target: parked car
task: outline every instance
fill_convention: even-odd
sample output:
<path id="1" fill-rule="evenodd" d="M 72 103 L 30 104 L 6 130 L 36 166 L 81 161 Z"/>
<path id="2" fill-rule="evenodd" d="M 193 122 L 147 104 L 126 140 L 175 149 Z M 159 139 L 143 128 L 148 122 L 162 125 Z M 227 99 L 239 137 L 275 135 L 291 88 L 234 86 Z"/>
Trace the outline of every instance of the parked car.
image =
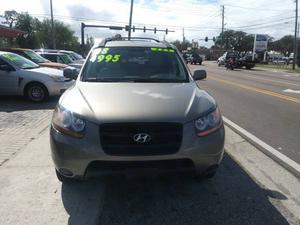
<path id="1" fill-rule="evenodd" d="M 13 53 L 0 51 L 0 95 L 22 95 L 34 102 L 38 102 L 46 100 L 49 96 L 58 95 L 62 94 L 66 89 L 73 85 L 74 81 L 68 78 L 68 79 L 63 76 L 63 71 L 56 69 L 41 67 L 33 62 L 19 55 Z"/>
<path id="2" fill-rule="evenodd" d="M 80 61 L 84 62 L 84 58 L 79 54 L 75 52 L 71 51 L 64 50 L 60 50 L 57 52 L 62 53 L 69 55 L 74 61 Z"/>
<path id="3" fill-rule="evenodd" d="M 134 169 L 156 169 L 161 172 L 184 170 L 190 170 L 203 177 L 212 177 L 220 164 L 224 153 L 224 140 L 225 134 L 221 115 L 216 102 L 207 92 L 199 88 L 196 81 L 206 78 L 206 70 L 196 70 L 192 75 L 178 51 L 174 46 L 164 42 L 136 39 L 130 42 L 126 38 L 119 40 L 107 39 L 92 49 L 74 86 L 66 91 L 60 99 L 54 113 L 51 125 L 50 137 L 51 149 L 57 177 L 61 182 L 67 182 L 88 177 L 100 173 L 122 173 Z"/>
<path id="4" fill-rule="evenodd" d="M 42 49 L 34 49 L 35 52 L 42 52 L 57 53 L 61 53 L 68 54 L 74 61 L 79 60 L 84 60 L 84 58 L 82 57 L 83 56 L 73 51 L 64 50 L 50 49 L 46 49 L 40 48 Z"/>
<path id="5" fill-rule="evenodd" d="M 42 52 L 38 52 L 38 54 L 47 59 L 53 62 L 58 63 L 70 64 L 74 61 L 67 55 L 62 53 Z"/>
<path id="6" fill-rule="evenodd" d="M 68 67 L 68 65 L 61 63 L 56 62 L 52 62 L 47 59 L 44 58 L 32 50 L 31 49 L 15 48 L 10 48 L 6 49 L 2 49 L 2 51 L 11 52 L 17 54 L 26 58 L 41 66 L 42 67 L 47 67 L 59 69 L 63 69 L 67 67 Z"/>
<path id="7" fill-rule="evenodd" d="M 43 49 L 42 51 L 36 50 L 35 50 L 37 53 L 53 62 L 62 62 L 77 69 L 78 73 L 79 72 L 85 60 L 83 58 L 79 59 L 78 60 L 73 57 L 75 57 L 70 51 L 58 50 L 51 50 Z M 80 56 L 81 55 L 77 56 L 80 57 Z"/>

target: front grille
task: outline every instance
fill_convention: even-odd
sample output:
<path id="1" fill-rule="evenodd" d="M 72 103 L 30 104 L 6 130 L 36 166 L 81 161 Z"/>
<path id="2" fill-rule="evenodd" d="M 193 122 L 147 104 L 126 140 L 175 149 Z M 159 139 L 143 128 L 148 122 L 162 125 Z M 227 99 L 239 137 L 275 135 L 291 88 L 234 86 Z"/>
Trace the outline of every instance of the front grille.
<path id="1" fill-rule="evenodd" d="M 174 159 L 170 160 L 165 160 L 143 161 L 94 161 L 89 164 L 87 171 L 91 172 L 95 172 L 99 171 L 103 172 L 110 171 L 110 172 L 117 171 L 121 171 L 137 169 L 157 169 L 162 171 L 167 170 L 175 170 L 190 169 L 194 169 L 195 167 L 193 162 L 189 159 Z"/>
<path id="2" fill-rule="evenodd" d="M 134 156 L 142 155 L 159 155 L 170 154 L 174 153 L 178 151 L 181 145 L 182 139 L 182 125 L 177 123 L 116 123 L 112 124 L 104 124 L 100 125 L 100 139 L 104 152 L 110 155 L 129 156 L 136 155 Z M 135 134 L 139 133 L 145 133 L 151 135 L 151 140 L 147 143 L 139 143 L 135 142 L 133 138 Z"/>

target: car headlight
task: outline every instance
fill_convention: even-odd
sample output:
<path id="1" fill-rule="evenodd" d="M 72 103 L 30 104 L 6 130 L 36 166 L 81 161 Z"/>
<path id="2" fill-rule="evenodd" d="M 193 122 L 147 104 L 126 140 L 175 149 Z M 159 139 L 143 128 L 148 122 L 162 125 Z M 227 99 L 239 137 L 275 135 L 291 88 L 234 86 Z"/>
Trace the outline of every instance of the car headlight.
<path id="1" fill-rule="evenodd" d="M 65 77 L 63 76 L 52 76 L 52 79 L 57 82 L 64 82 L 65 81 Z"/>
<path id="2" fill-rule="evenodd" d="M 206 136 L 212 133 L 221 127 L 223 122 L 222 123 L 222 118 L 220 112 L 218 108 L 217 107 L 214 111 L 205 116 L 201 117 L 195 121 L 195 126 L 197 135 L 200 136 Z"/>
<path id="3" fill-rule="evenodd" d="M 70 111 L 58 106 L 55 110 L 53 115 L 52 122 L 53 127 L 62 133 L 70 136 L 78 138 L 82 138 L 84 135 L 84 133 L 86 122 Z"/>

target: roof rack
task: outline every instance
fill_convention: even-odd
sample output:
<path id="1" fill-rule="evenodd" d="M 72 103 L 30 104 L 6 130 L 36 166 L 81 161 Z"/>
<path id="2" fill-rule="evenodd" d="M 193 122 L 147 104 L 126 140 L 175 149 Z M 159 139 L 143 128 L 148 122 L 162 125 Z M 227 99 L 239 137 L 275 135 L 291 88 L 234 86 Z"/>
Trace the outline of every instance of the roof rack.
<path id="1" fill-rule="evenodd" d="M 159 43 L 160 41 L 159 40 L 154 38 L 140 37 L 131 37 L 130 39 L 127 37 L 122 37 L 122 40 L 147 40 L 154 41 Z"/>
<path id="2" fill-rule="evenodd" d="M 159 40 L 154 38 L 140 37 L 130 37 L 132 38 L 124 37 L 113 37 L 111 38 L 106 38 L 99 43 L 98 47 L 103 47 L 105 46 L 107 42 L 114 41 L 119 41 L 134 40 L 145 40 L 154 41 L 158 43 L 162 42 L 160 41 Z"/>

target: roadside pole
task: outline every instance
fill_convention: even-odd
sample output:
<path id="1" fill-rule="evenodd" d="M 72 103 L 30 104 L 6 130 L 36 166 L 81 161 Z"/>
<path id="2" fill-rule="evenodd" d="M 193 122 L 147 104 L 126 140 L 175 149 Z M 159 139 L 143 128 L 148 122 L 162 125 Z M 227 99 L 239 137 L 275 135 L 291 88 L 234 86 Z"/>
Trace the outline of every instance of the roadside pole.
<path id="1" fill-rule="evenodd" d="M 255 36 L 254 41 L 253 48 L 252 61 L 255 61 L 255 57 L 256 47 L 256 35 L 257 37 L 256 33 Z"/>
<path id="2" fill-rule="evenodd" d="M 130 14 L 129 23 L 128 38 L 130 41 L 131 35 L 132 24 L 132 20 L 133 8 L 134 0 L 131 0 Z"/>
<path id="3" fill-rule="evenodd" d="M 224 21 L 225 7 L 226 6 L 222 5 L 222 26 L 221 41 L 221 49 L 223 47 L 223 43 L 224 37 L 223 38 L 224 30 Z"/>
<path id="4" fill-rule="evenodd" d="M 295 26 L 294 41 L 294 47 L 293 45 L 294 49 L 293 47 L 294 51 L 293 64 L 293 70 L 295 70 L 295 66 L 297 57 L 297 35 L 298 19 L 298 0 L 295 0 L 296 5 L 295 18 Z"/>
<path id="5" fill-rule="evenodd" d="M 51 27 L 52 43 L 52 48 L 55 49 L 56 49 L 55 33 L 54 25 L 53 12 L 52 0 L 50 0 L 50 4 L 51 16 Z"/>

